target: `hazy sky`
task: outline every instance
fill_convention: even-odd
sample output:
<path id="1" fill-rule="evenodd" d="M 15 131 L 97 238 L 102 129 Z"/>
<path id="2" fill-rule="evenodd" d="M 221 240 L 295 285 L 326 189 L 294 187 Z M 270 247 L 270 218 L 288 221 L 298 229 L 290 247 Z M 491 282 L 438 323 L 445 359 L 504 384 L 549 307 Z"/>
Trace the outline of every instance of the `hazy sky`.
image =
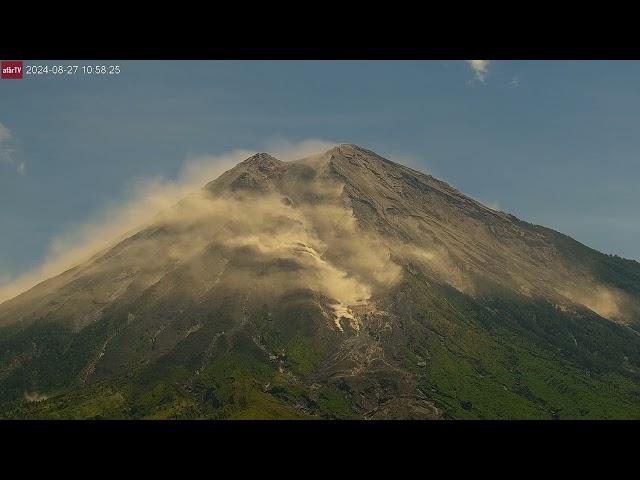
<path id="1" fill-rule="evenodd" d="M 270 145 L 314 139 L 356 144 L 436 176 L 489 205 L 511 213 L 527 221 L 551 227 L 601 251 L 640 260 L 640 221 L 637 211 L 640 204 L 640 62 L 481 61 L 359 62 L 350 61 L 170 62 L 99 62 L 91 64 L 120 65 L 121 75 L 104 77 L 69 76 L 0 80 L 0 284 L 42 263 L 54 240 L 77 227 L 114 202 L 122 201 L 139 181 L 153 177 L 171 179 L 194 157 L 223 154 L 233 149 L 268 150 Z M 44 62 L 50 65 L 81 64 L 85 62 Z"/>

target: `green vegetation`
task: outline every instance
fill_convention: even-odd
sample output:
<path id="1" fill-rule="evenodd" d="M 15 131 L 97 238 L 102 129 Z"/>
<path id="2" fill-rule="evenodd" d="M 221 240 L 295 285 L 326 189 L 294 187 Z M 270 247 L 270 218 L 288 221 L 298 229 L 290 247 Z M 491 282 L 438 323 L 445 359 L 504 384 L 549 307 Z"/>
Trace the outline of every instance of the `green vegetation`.
<path id="1" fill-rule="evenodd" d="M 581 317 L 574 318 L 543 302 L 505 297 L 480 304 L 451 289 L 427 290 L 418 281 L 410 287 L 425 290 L 418 297 L 422 301 L 410 306 L 416 312 L 407 325 L 412 335 L 405 357 L 405 365 L 420 377 L 419 388 L 430 396 L 449 418 L 561 418 L 640 418 L 640 382 L 633 366 L 640 364 L 637 335 L 622 327 L 585 312 Z M 416 358 L 429 357 L 424 368 L 416 367 Z"/>
<path id="2" fill-rule="evenodd" d="M 343 419 L 356 418 L 356 416 L 352 408 L 348 399 L 343 392 L 338 391 L 327 388 L 324 388 L 319 394 L 317 403 L 321 411 L 325 413 L 325 415 L 331 418 Z"/>
<path id="3" fill-rule="evenodd" d="M 224 334 L 212 323 L 182 341 L 169 353 L 117 377 L 97 377 L 86 383 L 82 380 L 106 342 L 122 325 L 107 319 L 78 332 L 43 320 L 12 332 L 4 330 L 0 340 L 0 418 L 98 419 L 115 418 L 148 419 L 245 419 L 362 418 L 363 413 L 348 388 L 313 379 L 335 351 L 335 332 L 323 326 L 318 311 L 295 302 L 284 303 L 275 308 L 263 307 L 251 315 L 246 326 Z M 445 285 L 428 284 L 419 276 L 414 276 L 383 301 L 398 323 L 393 336 L 378 335 L 386 357 L 414 379 L 415 389 L 436 405 L 447 419 L 575 419 L 640 418 L 640 342 L 635 331 L 602 319 L 589 311 L 565 312 L 543 301 L 504 293 L 474 300 Z M 31 401 L 44 394 L 46 400 Z M 393 296 L 403 292 L 402 301 Z"/>

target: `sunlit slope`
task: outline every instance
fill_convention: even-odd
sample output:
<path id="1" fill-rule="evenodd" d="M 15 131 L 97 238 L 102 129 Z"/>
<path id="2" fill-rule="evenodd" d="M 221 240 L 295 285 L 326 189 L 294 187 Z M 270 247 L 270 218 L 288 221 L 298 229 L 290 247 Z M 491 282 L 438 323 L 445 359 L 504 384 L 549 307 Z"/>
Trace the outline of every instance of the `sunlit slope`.
<path id="1" fill-rule="evenodd" d="M 640 342 L 636 329 L 639 321 L 640 264 L 601 254 L 561 234 L 486 207 L 443 182 L 352 145 L 344 145 L 295 162 L 283 162 L 264 153 L 247 159 L 127 238 L 68 271 L 0 305 L 0 412 L 6 417 L 95 418 L 640 418 L 639 384 Z"/>

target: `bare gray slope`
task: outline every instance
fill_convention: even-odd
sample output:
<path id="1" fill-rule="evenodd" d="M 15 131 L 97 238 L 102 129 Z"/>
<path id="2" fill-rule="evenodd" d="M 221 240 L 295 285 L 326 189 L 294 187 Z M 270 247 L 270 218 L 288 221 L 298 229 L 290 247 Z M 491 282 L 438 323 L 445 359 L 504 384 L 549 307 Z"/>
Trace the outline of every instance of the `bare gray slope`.
<path id="1" fill-rule="evenodd" d="M 561 308 L 571 308 L 572 304 L 584 305 L 609 319 L 634 324 L 640 319 L 636 290 L 622 288 L 624 282 L 603 281 L 601 273 L 604 256 L 552 230 L 531 225 L 511 215 L 493 210 L 464 195 L 444 182 L 383 158 L 372 152 L 353 145 L 341 145 L 321 155 L 298 161 L 315 168 L 333 172 L 343 180 L 345 202 L 365 229 L 375 230 L 389 239 L 390 248 L 400 263 L 409 263 L 428 270 L 434 276 L 471 295 L 483 294 L 490 286 L 497 286 L 530 296 L 541 296 L 558 303 Z M 627 273 L 634 269 L 633 262 L 629 262 Z M 636 277 L 640 266 L 635 263 Z M 579 258 L 568 252 L 580 253 Z"/>
<path id="2" fill-rule="evenodd" d="M 445 414 L 465 418 L 548 418 L 564 407 L 566 416 L 629 417 L 637 413 L 636 383 L 640 353 L 637 333 L 614 322 L 637 325 L 640 265 L 600 254 L 563 235 L 488 208 L 445 183 L 353 145 L 341 145 L 323 153 L 288 163 L 263 153 L 250 157 L 157 217 L 150 225 L 71 269 L 0 305 L 0 407 L 7 402 L 40 411 L 25 399 L 52 396 L 41 408 L 62 408 L 61 418 L 94 414 L 98 405 L 125 404 L 124 410 L 102 412 L 110 417 L 187 415 L 226 418 L 232 414 L 267 416 L 307 414 L 344 418 L 438 418 Z M 76 414 L 64 409 L 79 403 L 83 407 Z M 287 410 L 274 415 L 275 404 Z"/>
<path id="3" fill-rule="evenodd" d="M 637 300 L 625 290 L 599 279 L 594 264 L 567 259 L 565 242 L 557 232 L 532 226 L 510 215 L 493 210 L 464 195 L 442 181 L 390 161 L 355 145 L 342 145 L 321 154 L 293 162 L 282 162 L 266 153 L 253 156 L 206 185 L 202 191 L 173 208 L 152 225 L 84 263 L 0 305 L 0 324 L 41 319 L 66 322 L 80 328 L 100 318 L 104 312 L 118 310 L 140 300 L 148 291 L 166 283 L 176 284 L 178 272 L 186 270 L 195 272 L 190 278 L 190 295 L 197 298 L 202 287 L 216 280 L 218 270 L 197 270 L 203 254 L 213 250 L 224 252 L 219 262 L 228 262 L 238 249 L 247 249 L 257 255 L 290 260 L 298 267 L 312 272 L 304 285 L 326 296 L 348 315 L 348 306 L 368 299 L 399 280 L 393 268 L 415 268 L 466 293 L 477 296 L 492 285 L 529 295 L 553 299 L 565 309 L 574 304 L 585 305 L 607 318 L 630 323 L 637 320 Z M 348 292 L 343 298 L 334 298 L 341 292 Z"/>

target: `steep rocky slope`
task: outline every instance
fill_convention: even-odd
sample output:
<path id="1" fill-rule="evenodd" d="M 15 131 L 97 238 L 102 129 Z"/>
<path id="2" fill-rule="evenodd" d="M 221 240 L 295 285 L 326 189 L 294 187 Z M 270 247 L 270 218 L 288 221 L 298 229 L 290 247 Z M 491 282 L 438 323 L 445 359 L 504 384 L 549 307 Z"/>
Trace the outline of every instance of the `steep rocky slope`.
<path id="1" fill-rule="evenodd" d="M 640 417 L 638 396 L 640 264 L 599 253 L 561 234 L 486 207 L 443 182 L 352 145 L 345 145 L 293 162 L 284 162 L 264 153 L 249 158 L 165 212 L 134 235 L 69 270 L 0 305 L 0 411 L 7 417 L 242 418 L 320 417 L 331 418 L 595 418 Z"/>

